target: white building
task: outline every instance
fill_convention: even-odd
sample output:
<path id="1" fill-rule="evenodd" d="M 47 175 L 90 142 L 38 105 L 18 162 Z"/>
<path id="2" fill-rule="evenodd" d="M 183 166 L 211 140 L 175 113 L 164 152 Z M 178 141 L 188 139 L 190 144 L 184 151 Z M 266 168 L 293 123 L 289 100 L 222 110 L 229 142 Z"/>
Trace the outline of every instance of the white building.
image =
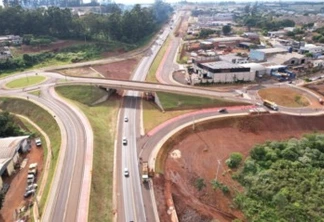
<path id="1" fill-rule="evenodd" d="M 319 46 L 312 44 L 307 44 L 303 47 L 301 47 L 299 52 L 303 54 L 306 53 L 310 53 L 315 54 L 322 53 L 324 52 L 324 48 L 323 46 Z"/>
<path id="2" fill-rule="evenodd" d="M 241 65 L 231 63 L 231 62 L 224 61 L 208 62 L 199 62 L 195 61 L 193 66 L 194 72 L 199 75 L 198 76 L 199 80 L 203 82 L 205 81 L 217 83 L 233 82 L 238 81 L 254 81 L 255 79 L 255 73 L 251 72 L 250 73 L 250 68 L 241 66 Z"/>
<path id="3" fill-rule="evenodd" d="M 14 171 L 14 167 L 15 165 L 18 161 L 19 157 L 19 153 L 23 153 L 28 151 L 31 148 L 29 139 L 28 141 L 29 136 L 17 136 L 19 137 L 14 137 L 0 138 L 0 172 L 1 178 L 0 183 L 0 187 L 2 187 L 3 181 L 4 178 L 10 176 Z"/>

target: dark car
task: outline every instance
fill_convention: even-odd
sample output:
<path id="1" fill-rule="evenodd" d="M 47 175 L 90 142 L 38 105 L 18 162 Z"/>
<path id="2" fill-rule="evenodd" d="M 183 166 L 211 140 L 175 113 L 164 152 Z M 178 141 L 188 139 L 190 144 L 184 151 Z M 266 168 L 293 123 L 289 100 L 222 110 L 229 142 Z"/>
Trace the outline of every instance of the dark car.
<path id="1" fill-rule="evenodd" d="M 227 109 L 223 108 L 221 109 L 219 109 L 218 112 L 221 113 L 227 113 L 228 112 Z"/>

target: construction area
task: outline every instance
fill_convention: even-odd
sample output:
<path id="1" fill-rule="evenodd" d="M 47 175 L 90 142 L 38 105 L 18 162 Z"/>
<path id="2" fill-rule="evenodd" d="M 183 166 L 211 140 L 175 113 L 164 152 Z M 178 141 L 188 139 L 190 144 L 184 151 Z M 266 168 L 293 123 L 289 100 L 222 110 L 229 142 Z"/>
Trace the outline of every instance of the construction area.
<path id="1" fill-rule="evenodd" d="M 179 221 L 183 222 L 210 221 L 216 221 L 225 222 L 237 219 L 245 221 L 243 213 L 233 207 L 232 199 L 237 191 L 242 193 L 243 189 L 238 182 L 231 178 L 235 170 L 230 170 L 225 163 L 226 160 L 232 152 L 241 152 L 246 159 L 254 145 L 263 143 L 269 140 L 284 140 L 292 138 L 299 138 L 306 133 L 319 132 L 324 132 L 324 120 L 323 116 L 313 117 L 289 116 L 277 114 L 273 115 L 263 115 L 253 115 L 241 117 L 223 118 L 203 123 L 196 126 L 194 130 L 190 127 L 172 137 L 169 141 L 167 141 L 163 148 L 167 152 L 159 161 L 163 164 L 163 173 L 155 175 L 154 182 L 156 199 L 161 221 L 170 221 L 170 216 L 172 213 L 172 209 L 176 209 L 177 214 Z M 230 190 L 228 194 L 224 194 L 221 190 L 213 190 L 211 183 L 212 179 L 216 179 L 221 183 L 226 185 Z M 196 180 L 204 181 L 205 186 L 202 190 L 197 189 Z"/>

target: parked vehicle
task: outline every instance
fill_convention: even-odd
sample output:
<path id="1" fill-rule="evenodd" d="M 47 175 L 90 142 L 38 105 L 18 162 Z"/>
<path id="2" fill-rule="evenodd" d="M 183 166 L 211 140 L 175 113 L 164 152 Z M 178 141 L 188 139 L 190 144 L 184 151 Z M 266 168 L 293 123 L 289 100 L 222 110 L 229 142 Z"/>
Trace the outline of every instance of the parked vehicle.
<path id="1" fill-rule="evenodd" d="M 128 117 L 125 117 L 124 120 L 124 122 L 128 122 Z"/>
<path id="2" fill-rule="evenodd" d="M 28 198 L 30 196 L 35 194 L 36 190 L 35 189 L 31 189 L 33 190 L 26 191 L 24 195 L 24 198 Z"/>
<path id="3" fill-rule="evenodd" d="M 35 169 L 30 169 L 28 172 L 28 174 L 32 174 L 32 175 L 36 176 L 37 172 L 37 171 L 36 167 Z"/>
<path id="4" fill-rule="evenodd" d="M 39 186 L 35 183 L 31 184 L 26 187 L 26 192 L 30 190 L 34 190 L 32 189 L 36 190 L 38 187 Z"/>
<path id="5" fill-rule="evenodd" d="M 33 169 L 37 169 L 38 164 L 37 163 L 33 163 L 29 165 L 29 169 L 32 170 Z"/>
<path id="6" fill-rule="evenodd" d="M 42 145 L 41 140 L 40 138 L 36 138 L 35 141 L 36 146 L 41 146 Z"/>
<path id="7" fill-rule="evenodd" d="M 35 178 L 34 177 L 32 178 L 28 178 L 27 181 L 27 185 L 30 185 L 34 183 L 35 182 Z"/>

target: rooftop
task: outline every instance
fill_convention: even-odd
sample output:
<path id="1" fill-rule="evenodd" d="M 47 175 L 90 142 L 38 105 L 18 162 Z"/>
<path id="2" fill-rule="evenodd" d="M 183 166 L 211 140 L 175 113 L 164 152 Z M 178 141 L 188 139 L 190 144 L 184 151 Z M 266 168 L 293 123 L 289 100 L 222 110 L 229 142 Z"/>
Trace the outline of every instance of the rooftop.
<path id="1" fill-rule="evenodd" d="M 5 165 L 14 155 L 16 151 L 17 153 L 19 146 L 19 145 L 23 140 L 28 138 L 30 136 L 17 136 L 19 137 L 14 137 L 0 138 L 0 169 L 2 169 L 3 165 Z"/>
<path id="2" fill-rule="evenodd" d="M 289 50 L 282 48 L 267 48 L 263 49 L 256 49 L 256 51 L 263 52 L 266 54 L 279 53 L 289 52 L 287 51 Z"/>
<path id="3" fill-rule="evenodd" d="M 281 54 L 277 54 L 272 56 L 268 58 L 267 57 L 267 61 L 280 65 L 278 64 L 282 64 L 287 61 L 294 58 L 299 59 L 301 59 L 305 57 L 306 56 L 295 52 L 291 52 L 293 53 Z"/>
<path id="4" fill-rule="evenodd" d="M 209 41 L 216 42 L 222 42 L 237 41 L 247 41 L 248 43 L 249 39 L 237 36 L 235 37 L 230 37 L 220 38 L 216 38 L 208 39 Z"/>
<path id="5" fill-rule="evenodd" d="M 200 63 L 204 66 L 215 70 L 216 69 L 229 69 L 244 68 L 240 65 L 234 64 L 230 62 L 224 61 L 215 61 L 217 62 L 212 62 Z"/>

